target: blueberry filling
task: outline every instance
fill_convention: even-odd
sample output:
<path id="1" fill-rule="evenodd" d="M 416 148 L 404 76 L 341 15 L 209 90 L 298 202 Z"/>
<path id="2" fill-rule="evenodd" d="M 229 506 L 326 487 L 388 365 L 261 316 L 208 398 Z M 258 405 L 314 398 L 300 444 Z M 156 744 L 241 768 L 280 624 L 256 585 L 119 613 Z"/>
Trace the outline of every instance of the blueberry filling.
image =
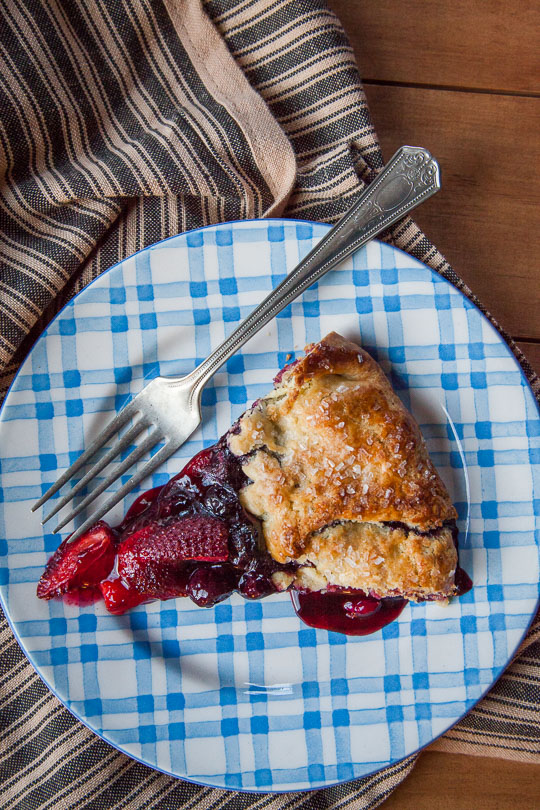
<path id="1" fill-rule="evenodd" d="M 224 437 L 218 443 L 195 456 L 181 472 L 162 487 L 143 494 L 134 502 L 117 530 L 121 541 L 128 540 L 134 533 L 149 527 L 168 527 L 185 518 L 216 519 L 226 526 L 228 535 L 228 551 L 226 561 L 190 561 L 179 564 L 177 576 L 179 596 L 181 590 L 200 607 L 209 607 L 223 600 L 235 591 L 248 599 L 257 599 L 277 591 L 271 576 L 278 571 L 294 572 L 296 564 L 283 565 L 274 561 L 268 553 L 260 536 L 259 524 L 242 508 L 237 492 L 248 482 L 239 463 L 228 448 Z M 146 587 L 134 581 L 134 588 L 143 591 Z"/>

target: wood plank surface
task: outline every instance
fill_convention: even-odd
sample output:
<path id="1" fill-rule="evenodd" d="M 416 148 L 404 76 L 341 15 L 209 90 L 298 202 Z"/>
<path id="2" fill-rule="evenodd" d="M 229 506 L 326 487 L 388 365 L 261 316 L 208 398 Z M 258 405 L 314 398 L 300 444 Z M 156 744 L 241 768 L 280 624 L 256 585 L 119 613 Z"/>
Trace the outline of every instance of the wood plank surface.
<path id="1" fill-rule="evenodd" d="M 422 754 L 413 771 L 391 796 L 380 805 L 380 810 L 538 810 L 540 806 L 540 766 L 506 760 L 428 751 Z"/>
<path id="2" fill-rule="evenodd" d="M 331 0 L 330 5 L 342 22 L 353 45 L 364 81 L 374 80 L 412 84 L 463 87 L 511 92 L 540 93 L 540 50 L 538 33 L 540 29 L 540 3 L 536 0 L 519 0 L 511 5 L 505 0 L 368 0 Z"/>
<path id="3" fill-rule="evenodd" d="M 414 212 L 415 219 L 502 326 L 513 336 L 540 339 L 540 271 L 540 230 L 537 226 L 540 183 L 540 140 L 538 136 L 540 100 L 530 98 L 365 84 L 365 90 L 386 160 L 402 144 L 422 145 L 430 149 L 441 165 L 442 191 Z"/>

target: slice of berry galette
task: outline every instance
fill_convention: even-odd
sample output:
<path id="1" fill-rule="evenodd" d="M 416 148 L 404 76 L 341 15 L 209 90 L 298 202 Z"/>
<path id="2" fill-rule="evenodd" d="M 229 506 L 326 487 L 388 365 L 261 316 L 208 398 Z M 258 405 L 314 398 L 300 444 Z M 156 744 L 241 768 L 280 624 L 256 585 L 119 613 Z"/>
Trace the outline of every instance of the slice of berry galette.
<path id="1" fill-rule="evenodd" d="M 318 343 L 307 347 L 305 356 L 279 372 L 273 390 L 254 404 L 216 445 L 202 451 L 166 485 L 139 496 L 120 525 L 112 530 L 103 521 L 72 544 L 65 540 L 49 562 L 37 588 L 40 598 L 63 596 L 79 601 L 86 595 L 103 596 L 108 610 L 117 614 L 148 600 L 189 596 L 199 606 L 210 606 L 236 591 L 248 599 L 290 589 L 298 615 L 311 625 L 353 634 L 371 633 L 396 617 L 407 601 L 443 600 L 466 591 L 472 584 L 458 565 L 456 512 L 431 461 L 417 424 L 401 403 L 378 364 L 360 347 L 333 332 Z"/>

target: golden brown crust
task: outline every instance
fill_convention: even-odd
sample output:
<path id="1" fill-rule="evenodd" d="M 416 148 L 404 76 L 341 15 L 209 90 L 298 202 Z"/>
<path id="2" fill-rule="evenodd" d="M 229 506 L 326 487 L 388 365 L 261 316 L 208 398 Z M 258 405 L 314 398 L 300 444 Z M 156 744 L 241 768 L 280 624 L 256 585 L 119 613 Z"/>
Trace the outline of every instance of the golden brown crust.
<path id="1" fill-rule="evenodd" d="M 303 554 L 297 559 L 300 564 L 311 563 L 316 571 L 326 582 L 320 589 L 328 584 L 359 590 L 381 597 L 398 594 L 414 600 L 420 598 L 447 598 L 454 590 L 454 576 L 457 560 L 451 529 L 445 526 L 432 536 L 426 536 L 407 531 L 401 527 L 390 527 L 368 523 L 346 522 L 327 528 L 309 537 Z"/>
<path id="2" fill-rule="evenodd" d="M 409 590 L 419 594 L 448 594 L 452 588 L 457 557 L 450 530 L 435 532 L 457 516 L 443 484 L 431 462 L 417 424 L 404 407 L 377 363 L 360 347 L 333 332 L 319 343 L 306 348 L 306 356 L 287 368 L 273 391 L 240 419 L 237 432 L 230 435 L 229 444 L 233 454 L 244 457 L 241 464 L 251 483 L 242 490 L 241 499 L 246 509 L 261 519 L 268 550 L 277 561 L 299 560 L 313 563 L 331 583 L 366 588 L 358 585 L 360 566 L 352 566 L 346 583 L 335 564 L 351 544 L 363 555 L 383 542 L 385 553 L 372 554 L 372 560 L 385 555 L 385 568 L 393 567 L 383 588 L 378 564 L 369 568 L 375 591 Z M 399 521 L 414 530 L 406 534 L 379 524 Z M 324 573 L 314 557 L 325 558 Z M 417 532 L 432 532 L 434 536 L 422 538 Z M 400 548 L 400 554 L 390 553 L 392 548 Z"/>

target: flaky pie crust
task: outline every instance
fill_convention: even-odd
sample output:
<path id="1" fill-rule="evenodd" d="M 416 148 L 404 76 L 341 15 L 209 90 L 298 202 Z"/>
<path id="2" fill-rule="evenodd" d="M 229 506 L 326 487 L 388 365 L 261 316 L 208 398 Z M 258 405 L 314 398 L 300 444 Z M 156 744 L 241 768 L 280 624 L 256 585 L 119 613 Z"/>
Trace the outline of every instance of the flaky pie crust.
<path id="1" fill-rule="evenodd" d="M 380 367 L 363 348 L 333 332 L 318 343 L 307 347 L 305 356 L 286 368 L 272 391 L 243 415 L 228 438 L 230 450 L 239 458 L 250 483 L 239 492 L 242 505 L 260 520 L 267 548 L 277 562 L 297 561 L 301 566 L 294 587 L 321 590 L 331 585 L 359 589 L 378 596 L 403 595 L 410 599 L 445 598 L 455 592 L 454 577 L 457 564 L 457 552 L 451 525 L 457 515 L 444 486 L 429 457 L 419 427 L 398 398 Z"/>

